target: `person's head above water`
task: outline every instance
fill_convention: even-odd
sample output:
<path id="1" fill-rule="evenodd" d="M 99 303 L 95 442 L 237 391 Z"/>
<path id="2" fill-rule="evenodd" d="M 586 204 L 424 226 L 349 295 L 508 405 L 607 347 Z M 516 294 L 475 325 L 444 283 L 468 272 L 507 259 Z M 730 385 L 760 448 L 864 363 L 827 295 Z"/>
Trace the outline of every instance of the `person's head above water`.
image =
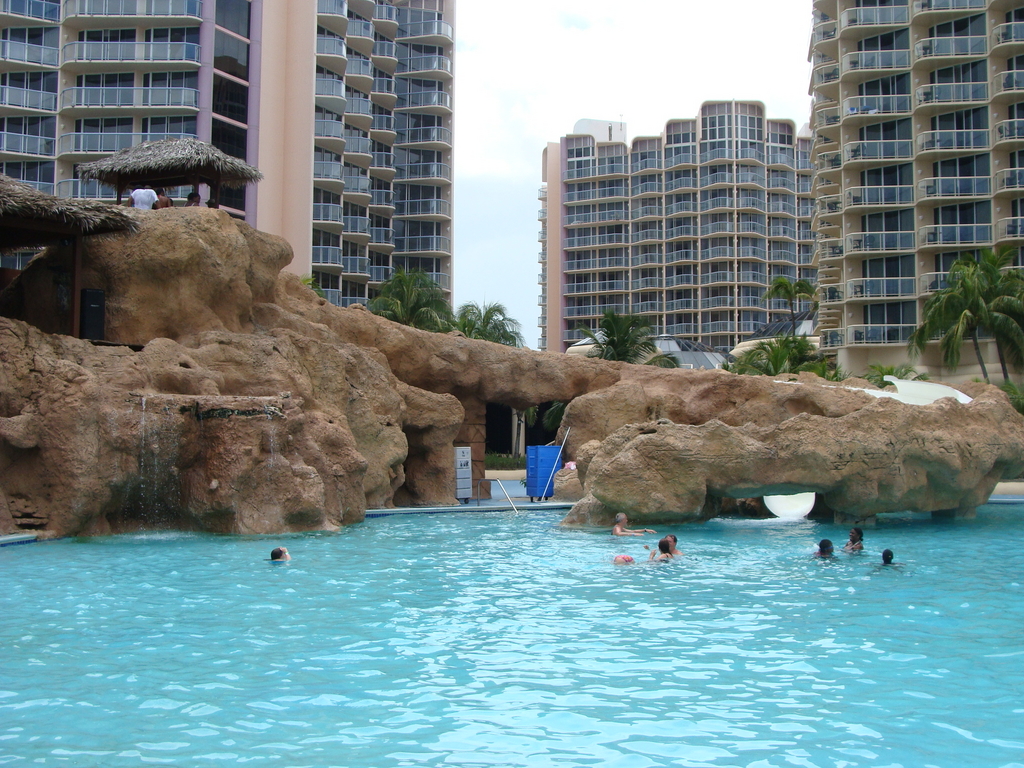
<path id="1" fill-rule="evenodd" d="M 893 563 L 894 554 L 891 549 L 885 549 L 882 553 L 882 561 L 884 565 L 889 565 Z"/>
<path id="2" fill-rule="evenodd" d="M 673 547 L 677 545 L 678 541 L 677 535 L 673 534 L 668 534 L 664 537 L 672 542 Z"/>
<path id="3" fill-rule="evenodd" d="M 821 556 L 830 556 L 833 552 L 833 545 L 830 539 L 822 539 L 819 543 L 819 549 L 817 554 Z"/>
<path id="4" fill-rule="evenodd" d="M 851 541 L 863 541 L 863 532 L 861 528 L 857 527 L 853 527 L 850 531 L 850 537 Z"/>
<path id="5" fill-rule="evenodd" d="M 671 554 L 673 548 L 673 544 L 667 536 L 658 541 L 658 547 L 660 552 L 666 554 Z"/>
<path id="6" fill-rule="evenodd" d="M 287 549 L 288 548 L 279 547 L 272 550 L 271 555 L 271 561 L 285 561 L 290 560 L 290 556 Z"/>
<path id="7" fill-rule="evenodd" d="M 614 522 L 617 525 L 625 525 L 628 521 L 627 514 L 619 512 L 615 515 Z"/>

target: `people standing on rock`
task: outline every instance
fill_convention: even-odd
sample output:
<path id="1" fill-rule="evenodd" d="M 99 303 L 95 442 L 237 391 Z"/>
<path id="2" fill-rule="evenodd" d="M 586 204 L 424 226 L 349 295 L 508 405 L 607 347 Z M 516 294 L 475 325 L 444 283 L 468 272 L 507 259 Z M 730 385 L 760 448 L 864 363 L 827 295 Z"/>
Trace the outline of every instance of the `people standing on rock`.
<path id="1" fill-rule="evenodd" d="M 833 544 L 830 539 L 822 539 L 819 543 L 818 548 L 813 557 L 822 558 L 832 558 L 834 549 Z"/>
<path id="2" fill-rule="evenodd" d="M 156 188 L 155 191 L 157 199 L 153 206 L 154 209 L 158 209 L 169 208 L 174 206 L 172 199 L 165 194 L 165 190 L 162 188 Z"/>
<path id="3" fill-rule="evenodd" d="M 199 193 L 194 191 L 187 194 L 186 201 L 184 207 L 199 207 L 201 203 L 201 199 Z"/>
<path id="4" fill-rule="evenodd" d="M 863 531 L 858 526 L 850 529 L 849 540 L 842 550 L 846 552 L 855 552 L 863 550 Z"/>
<path id="5" fill-rule="evenodd" d="M 158 198 L 157 193 L 147 185 L 141 186 L 132 191 L 129 198 L 132 207 L 144 210 L 152 210 Z"/>
<path id="6" fill-rule="evenodd" d="M 615 521 L 611 534 L 618 536 L 636 536 L 643 535 L 647 533 L 656 533 L 653 529 L 641 529 L 631 530 L 626 527 L 628 524 L 628 519 L 625 513 L 617 513 L 615 517 Z"/>
<path id="7" fill-rule="evenodd" d="M 279 562 L 288 561 L 291 559 L 287 548 L 279 547 L 272 550 L 270 560 Z"/>

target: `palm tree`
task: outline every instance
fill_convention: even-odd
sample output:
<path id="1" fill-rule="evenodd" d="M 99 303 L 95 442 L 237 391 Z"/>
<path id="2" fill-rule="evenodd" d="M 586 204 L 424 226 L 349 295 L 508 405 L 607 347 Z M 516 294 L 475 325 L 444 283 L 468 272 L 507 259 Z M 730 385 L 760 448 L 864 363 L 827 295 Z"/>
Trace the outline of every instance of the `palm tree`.
<path id="1" fill-rule="evenodd" d="M 734 362 L 723 365 L 724 369 L 734 373 L 772 376 L 809 370 L 818 360 L 817 351 L 812 343 L 804 336 L 787 335 L 760 341 L 752 348 L 740 354 Z M 815 372 L 827 370 L 827 360 L 825 368 L 815 368 Z"/>
<path id="2" fill-rule="evenodd" d="M 667 368 L 678 368 L 678 363 L 674 357 L 659 352 L 652 339 L 652 328 L 646 320 L 636 315 L 620 315 L 610 308 L 604 314 L 595 331 L 584 327 L 579 328 L 584 337 L 592 341 L 593 347 L 587 356 L 638 364 L 644 364 Z"/>
<path id="3" fill-rule="evenodd" d="M 994 337 L 1004 380 L 1009 381 L 1007 363 L 1019 366 L 1024 358 L 1024 282 L 1018 270 L 1003 271 L 1011 262 L 1012 250 L 1002 248 L 998 254 L 988 250 L 982 252 L 979 259 L 963 256 L 953 263 L 947 276 L 947 286 L 934 293 L 924 305 L 922 322 L 910 336 L 909 345 L 913 354 L 920 354 L 932 338 L 939 337 L 939 346 L 944 363 L 954 370 L 959 366 L 962 344 L 970 337 L 985 383 L 990 381 L 979 343 L 979 334 L 987 332 Z"/>
<path id="4" fill-rule="evenodd" d="M 482 306 L 472 302 L 466 302 L 459 307 L 455 316 L 454 327 L 468 338 L 481 339 L 515 347 L 522 347 L 524 342 L 519 321 L 509 316 L 506 306 L 499 303 L 484 303 Z"/>
<path id="5" fill-rule="evenodd" d="M 889 375 L 902 380 L 919 381 L 925 381 L 929 379 L 929 374 L 917 371 L 914 366 L 908 363 L 897 365 L 872 364 L 868 366 L 868 370 L 861 378 L 880 388 L 892 386 L 884 377 Z"/>
<path id="6" fill-rule="evenodd" d="M 814 300 L 815 288 L 807 279 L 792 281 L 783 274 L 775 277 L 763 296 L 765 303 L 773 299 L 781 299 L 787 302 L 791 319 L 791 335 L 796 335 L 796 330 L 795 306 L 801 299 Z"/>
<path id="7" fill-rule="evenodd" d="M 422 271 L 407 271 L 398 267 L 392 277 L 381 284 L 379 295 L 369 302 L 369 309 L 375 314 L 398 323 L 423 330 L 445 332 L 452 328 L 453 321 L 451 309 L 443 291 L 431 277 Z"/>

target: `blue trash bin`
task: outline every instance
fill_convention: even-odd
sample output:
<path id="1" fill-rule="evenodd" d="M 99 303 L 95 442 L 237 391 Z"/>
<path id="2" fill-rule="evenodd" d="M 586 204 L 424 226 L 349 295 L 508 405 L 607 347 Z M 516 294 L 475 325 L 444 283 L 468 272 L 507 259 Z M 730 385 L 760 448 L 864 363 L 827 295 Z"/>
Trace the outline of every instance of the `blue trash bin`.
<path id="1" fill-rule="evenodd" d="M 526 476 L 527 494 L 531 500 L 549 498 L 554 495 L 554 473 L 561 468 L 560 454 L 561 446 L 527 446 L 527 463 Z"/>

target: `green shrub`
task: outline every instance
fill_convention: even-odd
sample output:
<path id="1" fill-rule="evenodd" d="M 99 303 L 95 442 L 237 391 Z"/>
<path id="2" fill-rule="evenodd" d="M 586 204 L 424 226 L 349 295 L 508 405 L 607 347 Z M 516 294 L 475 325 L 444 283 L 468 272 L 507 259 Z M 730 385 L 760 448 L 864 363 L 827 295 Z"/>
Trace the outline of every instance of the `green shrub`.
<path id="1" fill-rule="evenodd" d="M 516 457 L 508 454 L 486 453 L 484 460 L 486 470 L 526 470 L 526 459 L 525 455 Z"/>

